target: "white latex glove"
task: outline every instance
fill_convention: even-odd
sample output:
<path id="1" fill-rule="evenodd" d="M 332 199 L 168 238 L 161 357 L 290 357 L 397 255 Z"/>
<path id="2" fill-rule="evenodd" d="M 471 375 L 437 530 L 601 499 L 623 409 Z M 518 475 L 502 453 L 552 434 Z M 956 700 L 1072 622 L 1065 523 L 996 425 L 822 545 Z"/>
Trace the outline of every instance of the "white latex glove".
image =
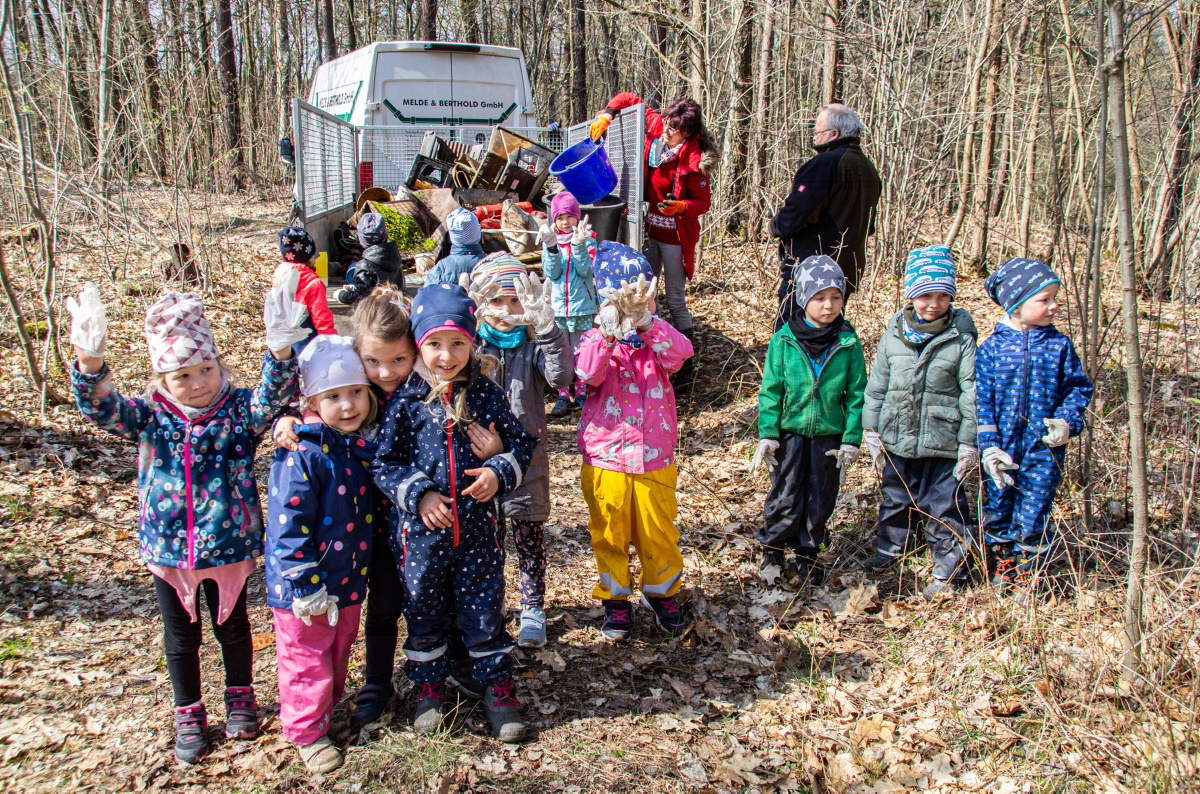
<path id="1" fill-rule="evenodd" d="M 72 344 L 92 356 L 99 358 L 104 356 L 107 328 L 106 309 L 98 289 L 93 282 L 87 281 L 77 301 L 73 297 L 68 297 L 65 306 L 72 316 L 69 340 Z"/>
<path id="2" fill-rule="evenodd" d="M 753 473 L 761 469 L 764 463 L 768 466 L 769 471 L 774 471 L 778 465 L 775 453 L 781 443 L 775 439 L 765 438 L 760 439 L 750 465 L 749 473 Z"/>
<path id="3" fill-rule="evenodd" d="M 1047 418 L 1043 421 L 1048 430 L 1047 434 L 1041 438 L 1047 447 L 1057 447 L 1067 444 L 1070 438 L 1070 427 L 1066 420 L 1058 418 Z"/>
<path id="4" fill-rule="evenodd" d="M 864 430 L 864 445 L 871 457 L 873 468 L 878 472 L 882 472 L 884 462 L 882 458 L 883 448 L 881 437 L 877 431 Z"/>
<path id="5" fill-rule="evenodd" d="M 592 237 L 592 227 L 589 221 L 589 217 L 585 215 L 572 232 L 571 245 L 574 247 L 584 243 Z"/>
<path id="6" fill-rule="evenodd" d="M 337 597 L 328 595 L 324 585 L 317 592 L 310 595 L 293 599 L 292 608 L 293 614 L 308 626 L 312 625 L 311 617 L 315 615 L 326 614 L 329 626 L 336 626 L 338 620 Z"/>
<path id="7" fill-rule="evenodd" d="M 537 243 L 552 248 L 557 247 L 557 234 L 548 224 L 542 223 L 539 228 L 537 235 Z"/>
<path id="8" fill-rule="evenodd" d="M 953 475 L 957 481 L 961 481 L 973 470 L 978 466 L 980 459 L 979 451 L 976 446 L 965 444 L 960 444 L 958 448 L 957 462 L 953 470 Z"/>
<path id="9" fill-rule="evenodd" d="M 515 285 L 517 297 L 524 310 L 524 314 L 509 321 L 515 324 L 532 326 L 536 334 L 544 335 L 552 330 L 555 326 L 554 320 L 555 316 L 551 298 L 551 283 L 548 279 L 543 285 L 536 273 L 528 276 L 518 276 Z"/>
<path id="10" fill-rule="evenodd" d="M 859 447 L 847 444 L 842 444 L 839 449 L 829 451 L 825 454 L 836 458 L 836 466 L 840 471 L 839 482 L 844 483 L 846 478 L 846 474 L 848 470 L 859 457 L 861 455 L 861 451 Z"/>
<path id="11" fill-rule="evenodd" d="M 477 304 L 477 317 L 492 317 L 505 320 L 511 317 L 506 311 L 490 308 L 490 301 L 501 295 L 502 288 L 499 273 L 493 273 L 486 276 L 482 274 L 472 279 L 467 273 L 460 274 L 459 283 L 468 293 L 469 297 Z"/>
<path id="12" fill-rule="evenodd" d="M 984 450 L 982 457 L 983 469 L 991 477 L 996 488 L 1002 490 L 1007 486 L 1012 486 L 1014 482 L 1013 477 L 1006 472 L 1020 469 L 1019 465 L 1015 464 L 1010 455 L 999 447 L 992 446 Z"/>
<path id="13" fill-rule="evenodd" d="M 292 268 L 281 278 L 279 283 L 269 291 L 264 301 L 264 322 L 267 348 L 273 351 L 286 349 L 294 343 L 303 340 L 309 332 L 300 325 L 308 315 L 308 308 L 295 299 L 300 272 Z"/>
<path id="14" fill-rule="evenodd" d="M 599 309 L 594 321 L 608 340 L 620 339 L 625 335 L 621 329 L 621 317 L 618 308 L 613 304 L 606 301 Z"/>

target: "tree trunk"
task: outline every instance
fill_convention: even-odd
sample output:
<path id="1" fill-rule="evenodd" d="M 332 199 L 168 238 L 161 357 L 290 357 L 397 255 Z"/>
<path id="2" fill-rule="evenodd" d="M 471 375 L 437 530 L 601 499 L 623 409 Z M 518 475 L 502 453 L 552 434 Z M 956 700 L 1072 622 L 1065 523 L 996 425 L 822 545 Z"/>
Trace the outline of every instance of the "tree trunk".
<path id="1" fill-rule="evenodd" d="M 843 0 L 826 0 L 822 13 L 824 18 L 824 59 L 822 75 L 821 98 L 821 105 L 833 104 L 839 96 L 839 69 L 841 54 L 841 21 Z"/>
<path id="2" fill-rule="evenodd" d="M 1125 55 L 1124 0 L 1108 0 L 1111 43 L 1109 111 L 1112 117 L 1112 136 L 1121 266 L 1123 323 L 1128 391 L 1128 423 L 1130 435 L 1129 477 L 1133 502 L 1133 532 L 1130 551 L 1125 618 L 1125 652 L 1122 664 L 1122 679 L 1130 684 L 1141 678 L 1141 645 L 1142 587 L 1148 560 L 1148 506 L 1147 451 L 1145 432 L 1145 386 L 1138 325 L 1137 278 L 1133 233 L 1133 216 L 1127 121 L 1125 113 L 1125 90 L 1124 69 Z"/>
<path id="3" fill-rule="evenodd" d="M 278 129 L 282 132 L 288 129 L 288 121 L 291 95 L 290 82 L 291 56 L 289 44 L 288 11 L 288 0 L 276 0 L 275 5 L 276 17 L 274 35 L 276 77 L 277 94 L 279 103 Z"/>
<path id="4" fill-rule="evenodd" d="M 570 104 L 572 121 L 576 123 L 585 120 L 589 115 L 586 68 L 587 64 L 586 23 L 584 0 L 570 0 L 570 45 L 572 50 L 571 83 L 571 100 Z"/>
<path id="5" fill-rule="evenodd" d="M 323 61 L 327 62 L 336 58 L 338 49 L 336 39 L 335 20 L 333 6 L 333 0 L 322 0 L 321 14 L 322 20 L 322 30 L 324 45 Z"/>
<path id="6" fill-rule="evenodd" d="M 348 13 L 346 21 L 348 48 L 349 52 L 358 49 L 357 36 L 355 26 L 356 18 L 354 0 L 347 0 Z"/>
<path id="7" fill-rule="evenodd" d="M 478 0 L 461 0 L 461 13 L 463 20 L 465 35 L 468 42 L 477 43 L 483 43 L 480 31 L 478 5 Z"/>
<path id="8" fill-rule="evenodd" d="M 159 67 L 154 33 L 147 0 L 131 0 L 130 9 L 134 17 L 134 25 L 141 50 L 146 78 L 146 91 L 149 119 L 143 118 L 142 123 L 152 131 L 148 151 L 150 168 L 156 178 L 163 179 L 166 173 L 164 163 L 165 143 L 164 139 L 165 121 L 162 115 L 159 80 Z"/>
<path id="9" fill-rule="evenodd" d="M 108 152 L 111 139 L 109 111 L 111 107 L 112 77 L 112 53 L 111 32 L 114 0 L 102 0 L 101 15 L 100 53 L 100 65 L 98 77 L 97 104 L 98 136 L 97 163 L 97 185 L 101 195 L 106 195 L 109 176 L 108 167 Z"/>
<path id="10" fill-rule="evenodd" d="M 226 152 L 225 156 L 224 189 L 228 192 L 239 192 L 243 187 L 244 156 L 242 151 L 240 106 L 235 43 L 232 24 L 231 0 L 215 0 L 217 31 L 218 63 L 220 78 L 220 87 L 224 105 L 222 115 Z"/>
<path id="11" fill-rule="evenodd" d="M 964 135 L 963 150 L 960 168 L 960 191 L 957 212 L 943 244 L 952 248 L 964 222 L 969 206 L 971 181 L 974 159 L 974 150 L 979 110 L 979 101 L 980 69 L 988 52 L 989 41 L 986 35 L 981 38 L 978 51 L 970 68 L 967 105 L 965 109 L 968 119 L 968 125 Z M 987 0 L 983 29 L 989 32 L 992 28 L 993 0 Z"/>
<path id="12" fill-rule="evenodd" d="M 663 99 L 662 86 L 662 70 L 661 61 L 666 39 L 666 32 L 659 18 L 655 17 L 650 20 L 649 32 L 652 49 L 646 64 L 646 70 L 648 87 L 645 93 L 645 99 L 648 106 L 656 109 L 661 107 Z M 659 9 L 657 3 L 651 6 L 656 13 Z"/>
<path id="13" fill-rule="evenodd" d="M 1004 0 L 995 0 L 998 7 L 991 12 L 988 39 L 991 48 L 984 100 L 986 115 L 980 140 L 978 163 L 976 171 L 973 204 L 975 223 L 969 263 L 972 270 L 979 275 L 987 274 L 987 248 L 990 220 L 991 198 L 997 120 L 996 105 L 999 75 L 1003 57 L 1002 31 L 1005 6 Z"/>
<path id="14" fill-rule="evenodd" d="M 421 39 L 427 41 L 437 41 L 437 24 L 438 4 L 437 0 L 420 0 L 420 15 L 419 26 Z"/>
<path id="15" fill-rule="evenodd" d="M 689 96 L 702 106 L 706 106 L 707 67 L 704 41 L 707 41 L 706 26 L 705 0 L 690 0 L 690 25 L 694 34 L 688 37 L 688 49 L 690 54 L 689 85 Z"/>
<path id="16" fill-rule="evenodd" d="M 748 233 L 752 241 L 757 241 L 759 237 L 762 217 L 766 151 L 765 147 L 767 114 L 770 101 L 771 71 L 774 29 L 774 11 L 770 5 L 762 7 L 763 19 L 760 45 L 756 93 L 757 97 L 754 118 L 752 138 L 755 147 L 753 160 L 748 223 Z"/>

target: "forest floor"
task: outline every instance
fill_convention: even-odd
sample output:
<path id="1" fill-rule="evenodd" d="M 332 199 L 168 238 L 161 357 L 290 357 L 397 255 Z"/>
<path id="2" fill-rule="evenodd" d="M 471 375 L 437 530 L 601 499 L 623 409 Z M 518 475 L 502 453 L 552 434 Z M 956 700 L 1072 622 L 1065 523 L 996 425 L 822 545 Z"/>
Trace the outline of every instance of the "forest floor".
<path id="1" fill-rule="evenodd" d="M 685 564 L 684 600 L 695 625 L 681 638 L 664 640 L 643 608 L 635 611 L 635 639 L 624 647 L 605 644 L 597 631 L 601 610 L 590 594 L 595 577 L 572 422 L 551 428 L 553 514 L 548 526 L 549 643 L 543 651 L 515 651 L 517 689 L 532 738 L 510 747 L 490 738 L 481 706 L 460 700 L 448 731 L 422 738 L 410 731 L 414 693 L 400 673 L 398 710 L 365 736 L 349 737 L 348 709 L 362 678 L 361 641 L 352 660 L 346 697 L 335 711 L 335 736 L 348 746 L 345 766 L 330 775 L 310 777 L 280 734 L 271 615 L 264 601 L 261 569 L 250 588 L 262 736 L 252 742 L 217 740 L 210 759 L 193 768 L 173 764 L 171 703 L 155 597 L 136 547 L 135 448 L 88 426 L 72 406 L 42 407 L 30 388 L 8 318 L 0 342 L 0 655 L 0 786 L 8 790 L 151 790 L 175 788 L 278 791 L 948 791 L 1168 791 L 1194 788 L 1200 769 L 1194 670 L 1163 671 L 1149 692 L 1119 686 L 1123 568 L 1094 563 L 1075 571 L 1072 586 L 1026 609 L 982 586 L 953 599 L 926 604 L 918 594 L 930 565 L 919 553 L 888 576 L 865 575 L 860 562 L 872 552 L 878 477 L 860 460 L 843 488 L 825 558 L 833 574 L 821 588 L 765 587 L 758 577 L 754 533 L 761 520 L 767 476 L 746 473 L 756 439 L 756 392 L 774 304 L 770 251 L 732 242 L 708 251 L 691 293 L 702 349 L 698 387 L 680 401 L 679 502 Z M 206 238 L 211 273 L 205 304 L 224 355 L 241 373 L 256 373 L 262 345 L 261 301 L 277 259 L 275 232 L 287 205 L 249 198 L 214 214 Z M 162 285 L 161 256 L 129 252 L 119 260 L 79 236 L 62 245 L 60 294 L 75 294 L 85 278 L 96 281 L 110 306 L 109 358 L 119 390 L 137 394 L 148 378 L 141 319 Z M 1173 621 L 1174 659 L 1196 660 L 1195 594 L 1200 578 L 1179 574 L 1149 594 L 1150 610 L 1179 606 L 1192 622 Z M 893 285 L 884 276 L 852 302 L 849 317 L 861 331 L 869 361 L 883 325 L 898 304 Z M 213 737 L 222 736 L 220 652 L 207 627 L 202 663 Z M 960 276 L 960 300 L 987 335 L 997 316 L 978 279 Z M 7 257 L 29 308 L 38 305 L 29 270 L 11 246 Z M 1067 494 L 1055 519 L 1066 532 L 1083 522 L 1077 499 Z M 258 456 L 259 483 L 264 486 L 273 448 L 268 438 Z M 510 627 L 515 633 L 518 593 L 509 586 Z M 515 557 L 509 549 L 508 582 L 516 582 Z M 54 385 L 68 395 L 61 372 Z"/>

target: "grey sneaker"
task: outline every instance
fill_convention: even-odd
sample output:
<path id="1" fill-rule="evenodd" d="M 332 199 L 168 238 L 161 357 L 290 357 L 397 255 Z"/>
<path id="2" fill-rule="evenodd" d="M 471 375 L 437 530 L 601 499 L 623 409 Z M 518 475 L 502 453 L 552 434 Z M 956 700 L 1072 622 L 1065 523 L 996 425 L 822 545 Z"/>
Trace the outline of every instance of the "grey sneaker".
<path id="1" fill-rule="evenodd" d="M 444 716 L 442 708 L 445 698 L 444 686 L 442 682 L 430 683 L 417 683 L 418 691 L 418 697 L 413 727 L 415 732 L 419 734 L 429 734 L 441 728 Z"/>
<path id="2" fill-rule="evenodd" d="M 942 598 L 951 597 L 963 589 L 963 582 L 959 580 L 941 580 L 933 578 L 925 588 L 921 592 L 922 597 L 926 600 L 931 601 L 937 598 Z"/>
<path id="3" fill-rule="evenodd" d="M 520 630 L 517 641 L 518 646 L 529 648 L 539 648 L 545 646 L 547 639 L 545 624 L 545 613 L 544 609 L 532 607 L 522 609 Z"/>

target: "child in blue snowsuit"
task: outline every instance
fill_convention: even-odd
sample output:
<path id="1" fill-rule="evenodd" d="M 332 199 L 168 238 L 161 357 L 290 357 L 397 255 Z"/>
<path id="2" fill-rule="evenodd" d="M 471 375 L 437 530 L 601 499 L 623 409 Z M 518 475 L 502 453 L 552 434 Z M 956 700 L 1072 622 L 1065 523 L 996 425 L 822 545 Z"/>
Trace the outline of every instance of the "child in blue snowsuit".
<path id="1" fill-rule="evenodd" d="M 425 734 L 441 727 L 444 682 L 448 674 L 449 598 L 453 601 L 464 643 L 473 661 L 473 678 L 488 687 L 482 704 L 500 740 L 517 742 L 525 736 L 511 681 L 513 639 L 505 629 L 503 550 L 498 541 L 496 499 L 518 488 L 529 469 L 537 439 L 524 430 L 510 409 L 505 393 L 485 375 L 472 346 L 476 329 L 475 304 L 461 286 L 440 284 L 420 289 L 412 305 L 412 318 L 419 359 L 413 374 L 388 401 L 374 468 L 376 483 L 393 504 L 390 539 L 407 593 L 404 612 L 408 628 L 405 674 L 419 686 L 414 730 Z M 494 423 L 505 450 L 482 461 L 474 454 L 466 427 L 473 421 L 486 428 Z"/>
<path id="2" fill-rule="evenodd" d="M 1014 585 L 1027 593 L 1041 573 L 1062 552 L 1061 541 L 1050 524 L 1050 514 L 1064 465 L 1066 443 L 1083 429 L 1085 412 L 1094 391 L 1069 338 L 1052 326 L 1061 282 L 1050 268 L 1038 260 L 1017 258 L 1001 264 L 984 284 L 990 296 L 1006 314 L 977 352 L 976 367 L 978 441 L 985 473 L 982 529 L 993 573 L 993 585 L 1002 588 Z"/>
<path id="3" fill-rule="evenodd" d="M 474 265 L 485 255 L 481 245 L 482 233 L 478 218 L 469 210 L 461 207 L 452 211 L 447 217 L 445 223 L 451 244 L 451 250 L 447 256 L 439 260 L 433 268 L 426 274 L 424 282 L 426 286 L 443 283 L 458 284 L 460 277 L 464 274 L 469 276 Z"/>
<path id="4" fill-rule="evenodd" d="M 333 707 L 341 698 L 366 591 L 374 525 L 381 517 L 379 496 L 367 467 L 374 458 L 374 420 L 379 407 L 351 337 L 318 335 L 309 342 L 299 358 L 305 416 L 294 429 L 299 440 L 297 450 L 277 449 L 270 475 L 266 551 L 267 604 L 273 609 L 279 682 L 280 714 L 285 739 L 295 743 L 309 772 L 324 773 L 341 766 L 342 756 L 328 735 Z"/>

